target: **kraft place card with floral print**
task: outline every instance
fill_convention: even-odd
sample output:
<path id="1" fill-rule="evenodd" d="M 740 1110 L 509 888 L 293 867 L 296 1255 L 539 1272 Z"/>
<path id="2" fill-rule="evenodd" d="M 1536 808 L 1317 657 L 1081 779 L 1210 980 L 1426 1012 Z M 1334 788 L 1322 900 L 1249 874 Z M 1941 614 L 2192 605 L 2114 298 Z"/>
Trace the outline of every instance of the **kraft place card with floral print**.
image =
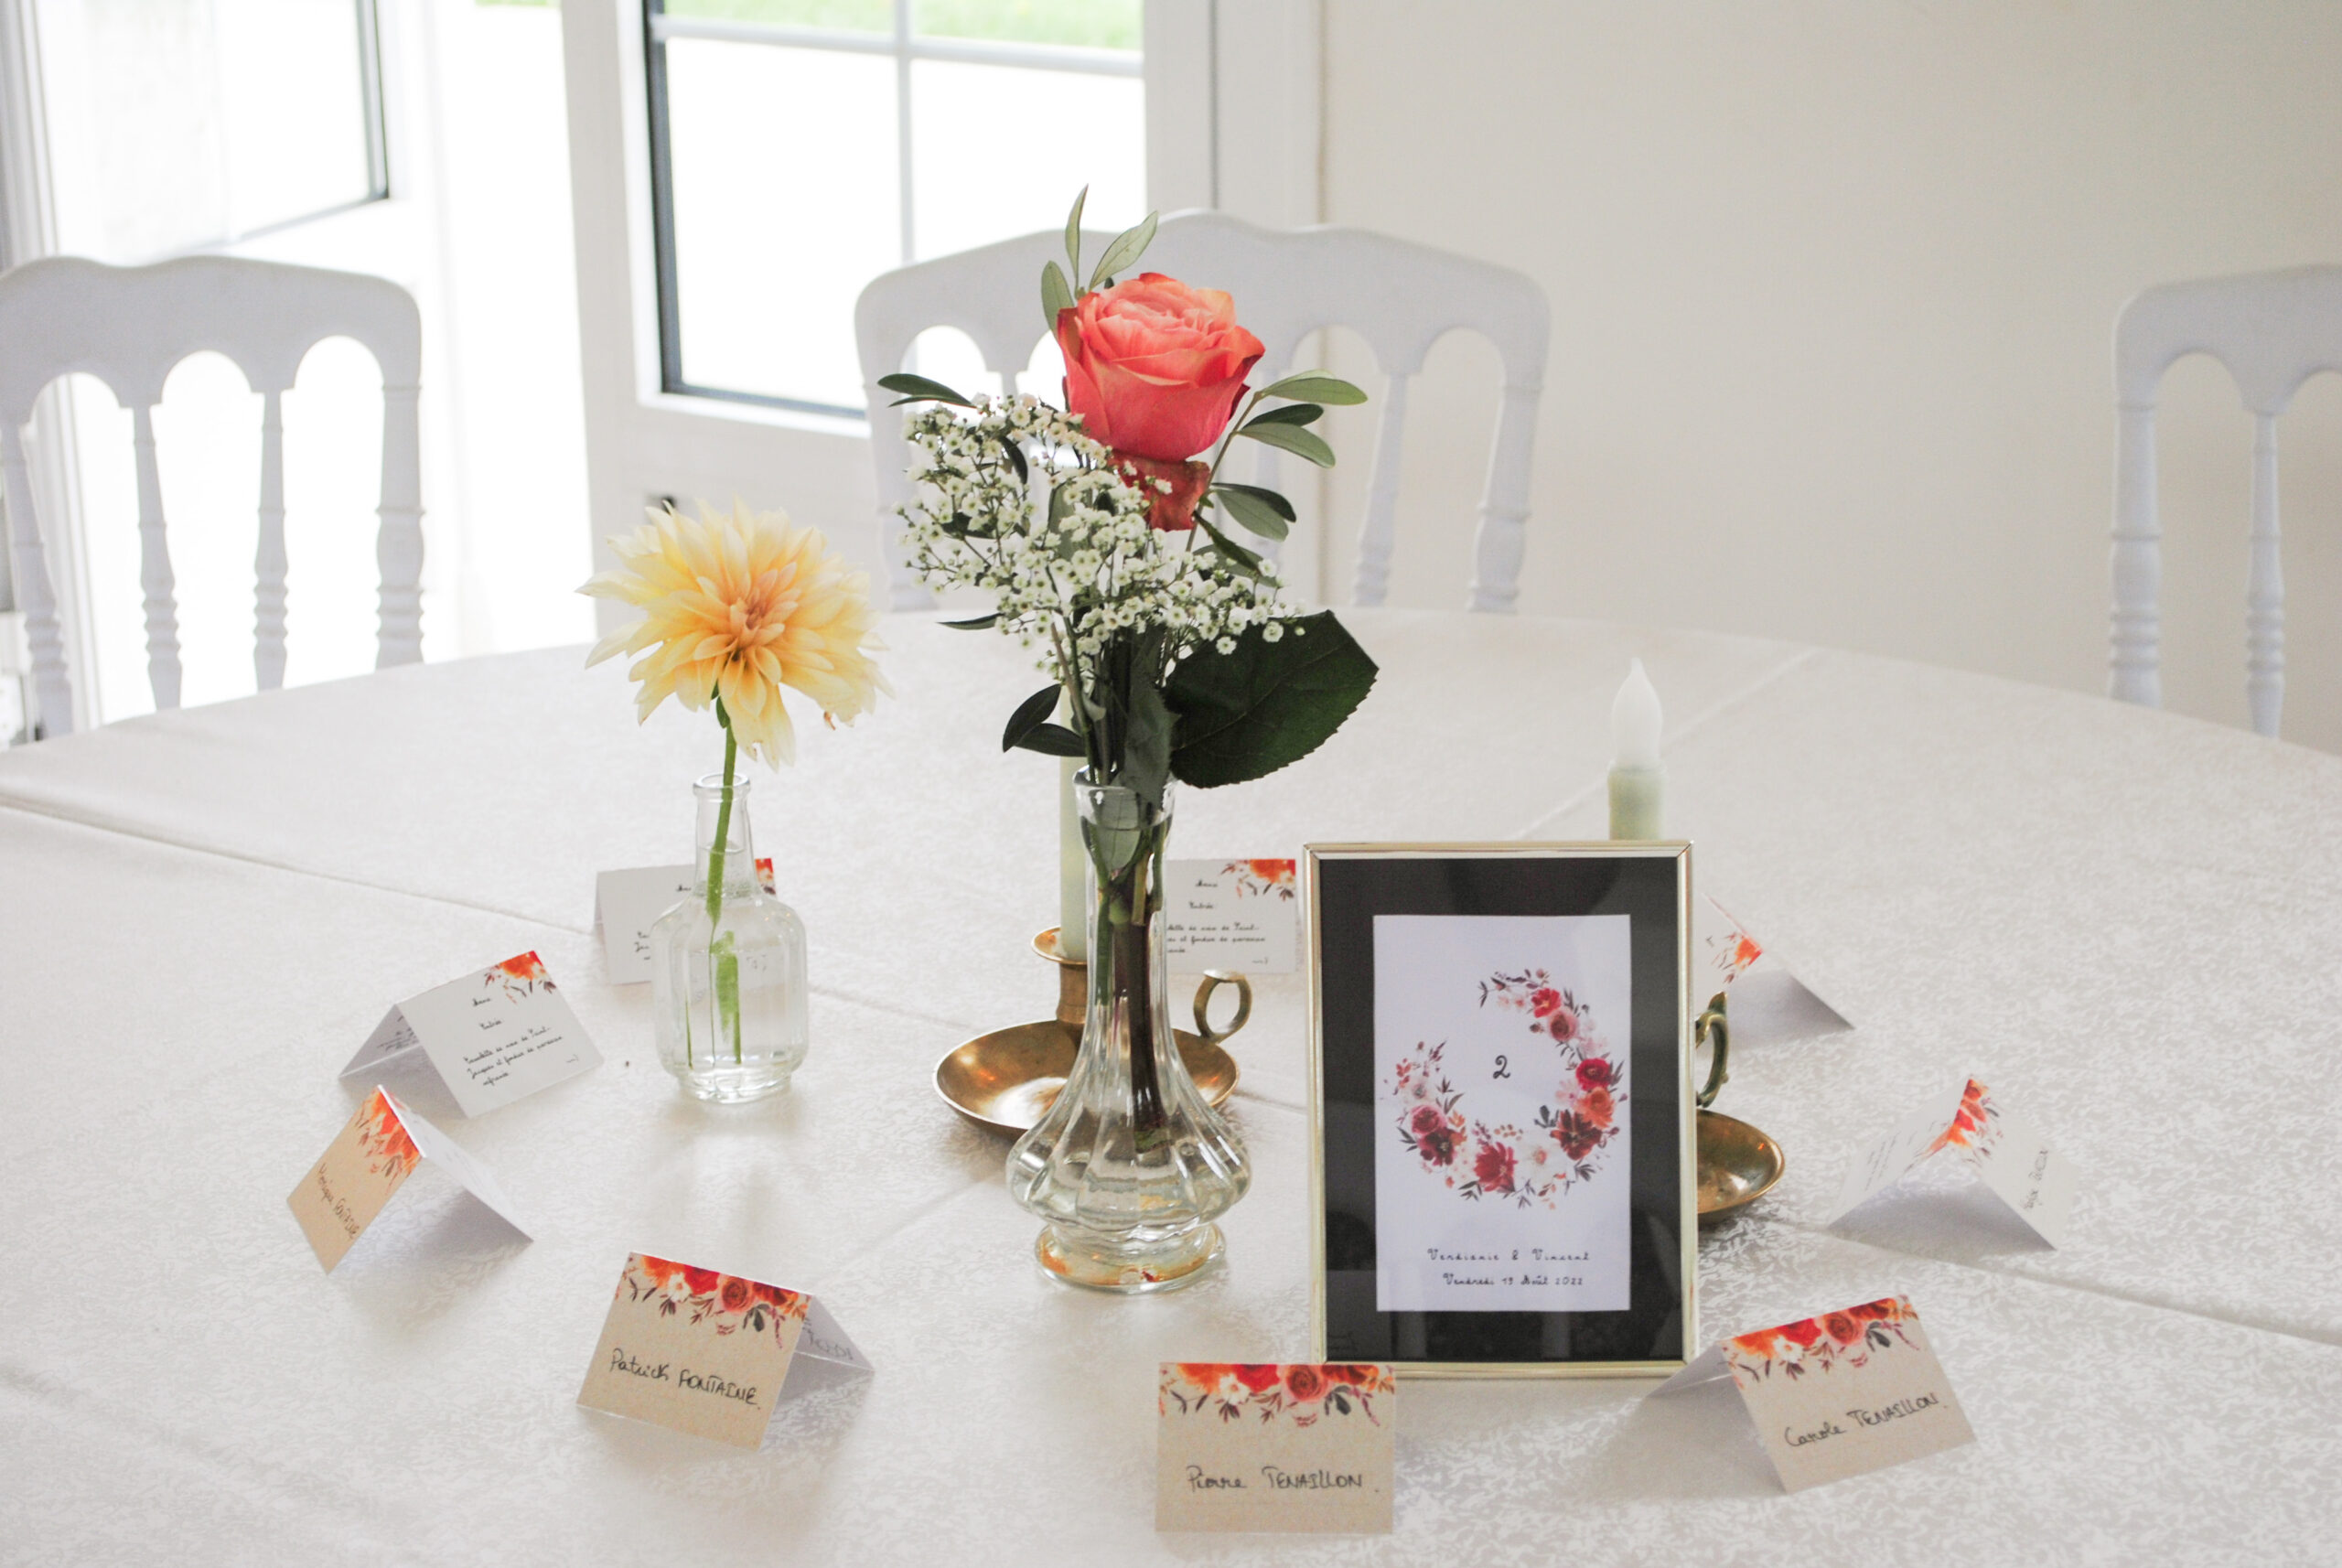
<path id="1" fill-rule="evenodd" d="M 612 983 L 648 983 L 652 977 L 651 928 L 667 910 L 693 892 L 701 867 L 685 865 L 602 871 L 596 877 L 596 919 L 602 935 L 607 979 Z M 760 856 L 756 863 L 758 881 L 768 894 L 775 892 L 773 861 Z"/>
<path id="2" fill-rule="evenodd" d="M 872 1367 L 825 1308 L 809 1294 L 637 1252 L 626 1262 L 578 1402 L 584 1406 L 748 1448 L 758 1446 L 778 1404 L 809 1389 L 820 1373 L 868 1374 Z"/>
<path id="3" fill-rule="evenodd" d="M 1984 1185 L 2049 1246 L 2059 1246 L 2065 1234 L 2077 1184 L 2073 1168 L 2024 1120 L 2004 1109 L 1982 1082 L 1966 1077 L 1932 1097 L 1922 1108 L 1860 1151 L 1850 1165 L 1829 1222 L 1834 1223 L 1875 1196 L 1898 1184 L 1925 1160 L 1945 1150 L 1953 1150 L 1973 1168 Z"/>
<path id="4" fill-rule="evenodd" d="M 602 1058 L 532 950 L 411 997 L 393 1006 L 339 1076 L 370 1076 L 419 1050 L 448 1089 L 465 1117 L 476 1117 L 598 1066 Z"/>
<path id="5" fill-rule="evenodd" d="M 1397 1392 L 1391 1367 L 1376 1364 L 1259 1364 L 1162 1363 L 1158 1386 L 1156 1528 L 1160 1530 L 1387 1532 L 1392 1528 Z"/>
<path id="6" fill-rule="evenodd" d="M 1164 875 L 1166 958 L 1176 972 L 1191 972 L 1219 969 L 1273 974 L 1295 972 L 1299 961 L 1299 909 L 1296 863 L 1294 859 L 1209 860 L 1168 860 Z"/>
<path id="7" fill-rule="evenodd" d="M 425 1158 L 445 1169 L 468 1192 L 524 1236 L 530 1234 L 488 1167 L 381 1087 L 377 1086 L 287 1199 L 321 1264 L 331 1273 Z"/>
<path id="8" fill-rule="evenodd" d="M 1975 1440 L 1908 1298 L 1897 1295 L 1736 1336 L 1713 1347 L 1653 1392 L 1658 1396 L 1730 1376 L 1785 1490 L 1794 1491 L 1917 1459 Z"/>

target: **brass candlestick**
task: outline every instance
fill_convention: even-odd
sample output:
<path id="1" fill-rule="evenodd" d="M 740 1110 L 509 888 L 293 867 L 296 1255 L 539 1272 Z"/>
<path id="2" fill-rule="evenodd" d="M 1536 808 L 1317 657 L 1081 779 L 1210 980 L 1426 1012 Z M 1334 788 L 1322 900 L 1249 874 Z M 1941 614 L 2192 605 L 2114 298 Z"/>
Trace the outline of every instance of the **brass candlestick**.
<path id="1" fill-rule="evenodd" d="M 1054 1100 L 1072 1069 L 1086 1022 L 1088 1001 L 1088 965 L 1064 956 L 1058 947 L 1058 928 L 1052 927 L 1034 937 L 1034 951 L 1058 968 L 1058 997 L 1055 1017 L 998 1029 L 966 1041 L 943 1057 L 935 1070 L 935 1087 L 945 1102 L 968 1121 L 988 1130 L 1016 1136 L 1029 1129 Z M 1197 1032 L 1175 1031 L 1189 1075 L 1212 1106 L 1219 1107 L 1234 1090 L 1239 1069 L 1222 1045 L 1248 1023 L 1252 1002 L 1249 978 L 1236 972 L 1208 971 L 1192 1004 Z M 1217 988 L 1225 984 L 1237 987 L 1237 1011 L 1226 1028 L 1213 1029 L 1208 1019 L 1209 1004 Z"/>

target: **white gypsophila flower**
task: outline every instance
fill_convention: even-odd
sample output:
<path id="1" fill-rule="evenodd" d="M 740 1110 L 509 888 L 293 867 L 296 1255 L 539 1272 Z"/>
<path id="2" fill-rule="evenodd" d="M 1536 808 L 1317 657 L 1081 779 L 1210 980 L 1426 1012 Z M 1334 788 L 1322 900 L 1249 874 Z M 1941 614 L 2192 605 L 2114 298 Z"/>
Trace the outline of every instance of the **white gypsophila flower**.
<path id="1" fill-rule="evenodd" d="M 923 409 L 907 422 L 917 498 L 901 510 L 912 567 L 934 589 L 974 588 L 992 596 L 999 629 L 1043 650 L 1042 667 L 1059 681 L 1090 691 L 1100 654 L 1125 634 L 1162 633 L 1153 679 L 1166 678 L 1172 665 L 1205 644 L 1229 653 L 1239 634 L 1256 625 L 1275 641 L 1292 611 L 1280 603 L 1273 563 L 1253 561 L 1223 548 L 1207 531 L 1165 532 L 1150 526 L 1148 496 L 1115 470 L 1111 452 L 1085 434 L 1080 420 L 1026 395 L 981 399 L 972 417 L 940 406 Z"/>

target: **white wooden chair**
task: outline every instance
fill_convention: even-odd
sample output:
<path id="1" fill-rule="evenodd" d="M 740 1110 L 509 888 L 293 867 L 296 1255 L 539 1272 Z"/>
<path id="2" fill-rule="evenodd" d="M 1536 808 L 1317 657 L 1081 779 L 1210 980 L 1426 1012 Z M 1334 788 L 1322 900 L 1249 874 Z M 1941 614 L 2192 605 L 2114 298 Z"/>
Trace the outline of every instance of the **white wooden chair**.
<path id="1" fill-rule="evenodd" d="M 254 664 L 259 689 L 281 687 L 285 664 L 285 573 L 281 403 L 310 347 L 331 336 L 351 337 L 371 351 L 383 376 L 384 424 L 377 557 L 381 577 L 377 666 L 419 661 L 422 549 L 417 413 L 421 323 L 413 299 L 398 285 L 378 278 L 231 258 L 195 257 L 124 270 L 78 258 L 39 259 L 0 274 L 0 455 L 19 607 L 25 611 L 44 734 L 55 736 L 72 728 L 71 690 L 39 523 L 33 512 L 21 433 L 43 388 L 73 371 L 96 375 L 133 413 L 148 671 L 156 707 L 177 708 L 181 676 L 175 597 L 150 415 L 171 370 L 189 354 L 212 349 L 231 360 L 263 399 Z"/>
<path id="2" fill-rule="evenodd" d="M 1261 386 L 1289 370 L 1302 338 L 1319 328 L 1344 326 L 1365 338 L 1388 382 L 1379 394 L 1380 424 L 1360 531 L 1353 603 L 1377 606 L 1386 596 L 1409 385 L 1434 340 L 1458 327 L 1480 332 L 1497 349 L 1505 369 L 1502 398 L 1477 533 L 1470 609 L 1509 612 L 1515 606 L 1528 509 L 1535 418 L 1550 338 L 1549 308 L 1540 285 L 1521 273 L 1367 231 L 1330 227 L 1273 232 L 1217 212 L 1195 211 L 1168 216 L 1138 266 L 1234 295 L 1240 320 L 1266 348 L 1251 381 Z M 886 273 L 866 286 L 856 306 L 857 341 L 870 413 L 879 508 L 895 608 L 922 608 L 932 600 L 905 565 L 897 509 L 909 499 L 907 441 L 877 377 L 900 370 L 919 333 L 942 326 L 964 331 L 1007 388 L 1026 366 L 1042 332 L 1038 282 L 1045 261 L 1063 255 L 1060 231 L 1017 238 Z M 1261 445 L 1252 478 L 1277 489 L 1278 452 Z M 1112 234 L 1084 233 L 1084 258 L 1101 254 Z"/>
<path id="3" fill-rule="evenodd" d="M 2175 283 L 2148 289 L 2129 301 L 2117 318 L 2115 349 L 2120 427 L 2112 553 L 2111 694 L 2121 700 L 2159 706 L 2160 528 L 2154 453 L 2154 415 L 2159 385 L 2171 364 L 2189 353 L 2208 352 L 2227 367 L 2255 422 L 2247 612 L 2248 696 L 2253 727 L 2263 736 L 2278 735 L 2283 687 L 2283 604 L 2275 427 L 2303 381 L 2320 371 L 2342 371 L 2342 267 L 2328 266 Z"/>

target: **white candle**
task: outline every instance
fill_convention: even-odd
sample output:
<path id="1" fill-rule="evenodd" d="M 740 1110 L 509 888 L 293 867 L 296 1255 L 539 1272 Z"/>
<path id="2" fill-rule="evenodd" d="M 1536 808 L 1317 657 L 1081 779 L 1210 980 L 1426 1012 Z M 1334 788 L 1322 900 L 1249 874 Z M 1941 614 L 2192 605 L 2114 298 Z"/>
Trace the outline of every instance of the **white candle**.
<path id="1" fill-rule="evenodd" d="M 1664 772 L 1660 754 L 1662 714 L 1658 696 L 1639 660 L 1636 659 L 1614 702 L 1612 715 L 1614 762 L 1608 777 L 1609 835 L 1613 840 L 1644 840 L 1662 837 Z"/>
<path id="2" fill-rule="evenodd" d="M 1091 879 L 1089 859 L 1083 846 L 1073 781 L 1083 764 L 1080 758 L 1061 758 L 1060 763 L 1060 871 L 1058 945 L 1060 953 L 1069 960 L 1086 961 L 1089 888 Z"/>

